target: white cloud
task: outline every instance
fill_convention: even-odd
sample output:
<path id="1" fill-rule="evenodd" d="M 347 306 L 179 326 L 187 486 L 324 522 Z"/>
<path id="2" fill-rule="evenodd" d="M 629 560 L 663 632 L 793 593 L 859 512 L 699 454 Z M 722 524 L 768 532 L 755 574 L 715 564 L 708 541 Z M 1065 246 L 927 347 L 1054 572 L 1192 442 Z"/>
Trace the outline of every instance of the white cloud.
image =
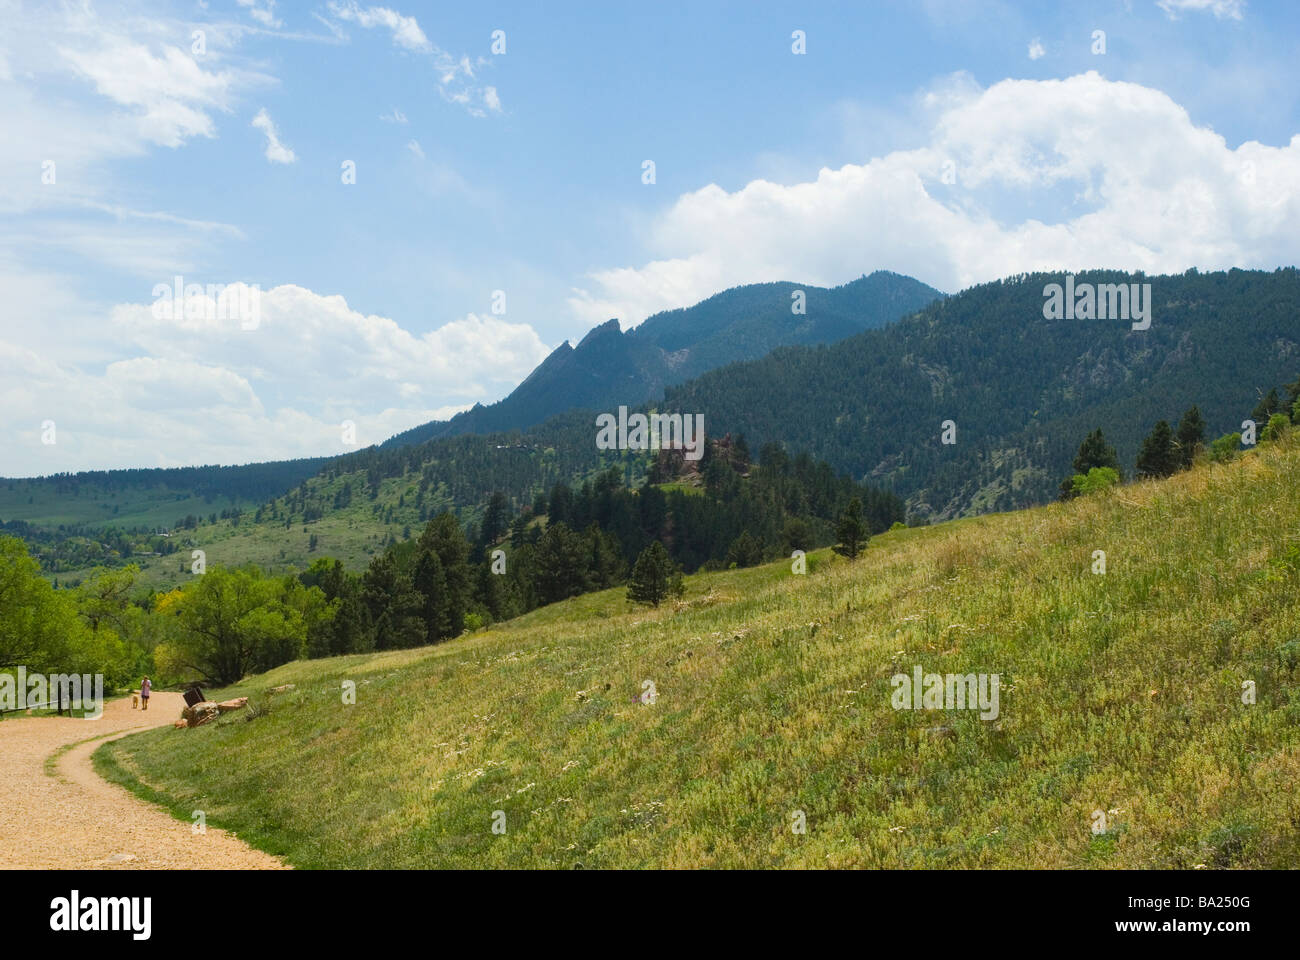
<path id="1" fill-rule="evenodd" d="M 1181 13 L 1190 11 L 1196 12 L 1209 10 L 1218 19 L 1243 19 L 1246 4 L 1245 0 L 1157 0 L 1157 5 L 1172 19 L 1177 19 Z"/>
<path id="2" fill-rule="evenodd" d="M 408 123 L 408 119 L 404 113 L 395 107 L 390 114 L 381 114 L 379 118 L 383 121 L 404 125 Z"/>
<path id="3" fill-rule="evenodd" d="M 407 149 L 414 155 L 421 160 L 425 160 L 425 154 L 417 140 L 411 139 L 407 145 Z"/>
<path id="4" fill-rule="evenodd" d="M 254 118 L 251 125 L 256 128 L 263 131 L 267 140 L 265 155 L 268 161 L 280 164 L 293 164 L 297 159 L 294 151 L 281 143 L 275 125 L 263 107 Z"/>
<path id="5" fill-rule="evenodd" d="M 231 72 L 205 70 L 191 57 L 174 46 L 164 46 L 160 56 L 153 55 L 145 45 L 116 37 L 108 37 L 94 49 L 60 47 L 58 52 L 77 73 L 95 84 L 97 92 L 124 106 L 136 108 L 140 136 L 161 146 L 178 147 L 194 136 L 213 137 L 216 131 L 210 114 L 211 109 L 228 110 L 235 77 Z"/>
<path id="6" fill-rule="evenodd" d="M 446 101 L 460 106 L 473 116 L 480 117 L 501 112 L 502 106 L 499 94 L 495 87 L 477 85 L 476 69 L 490 62 L 484 56 L 472 61 L 467 55 L 455 56 L 433 44 L 420 27 L 416 19 L 385 7 L 361 7 L 353 0 L 333 0 L 327 5 L 333 16 L 367 29 L 377 27 L 391 30 L 394 45 L 406 50 L 429 55 L 436 75 L 439 94 Z"/>
<path id="7" fill-rule="evenodd" d="M 249 14 L 252 18 L 266 27 L 277 28 L 281 25 L 281 21 L 275 18 L 274 11 L 276 4 L 276 0 L 265 0 L 265 6 L 259 6 L 259 0 L 237 0 L 238 5 L 249 10 Z"/>
<path id="8" fill-rule="evenodd" d="M 130 466 L 245 462 L 347 452 L 340 439 L 340 423 L 353 419 L 363 446 L 419 424 L 447 416 L 506 391 L 550 352 L 529 325 L 470 315 L 422 335 L 409 332 L 390 319 L 353 311 L 341 296 L 327 296 L 286 284 L 261 293 L 257 329 L 243 330 L 238 320 L 195 317 L 173 321 L 155 317 L 150 303 L 123 304 L 112 309 L 104 339 L 122 354 L 74 363 L 50 360 L 40 337 L 23 344 L 0 338 L 0 447 L 6 451 L 4 474 L 11 476 Z M 57 444 L 42 445 L 39 426 L 47 418 L 56 422 Z M 60 338 L 55 330 L 44 331 L 51 348 Z"/>
<path id="9" fill-rule="evenodd" d="M 414 17 L 405 16 L 386 7 L 370 7 L 363 9 L 354 2 L 336 2 L 332 0 L 328 5 L 331 13 L 339 19 L 355 23 L 363 28 L 384 27 L 391 31 L 394 44 L 404 49 L 420 52 L 429 52 L 434 48 Z"/>
<path id="10" fill-rule="evenodd" d="M 568 301 L 579 319 L 592 323 L 618 316 L 628 326 L 661 309 L 684 306 L 734 284 L 775 280 L 833 284 L 877 268 L 897 270 L 949 291 L 1022 271 L 1110 267 L 1157 272 L 1293 264 L 1297 258 L 1294 223 L 1300 220 L 1300 134 L 1280 148 L 1249 141 L 1232 150 L 1216 132 L 1193 124 L 1185 110 L 1161 91 L 1130 83 L 1112 82 L 1092 72 L 1063 80 L 1006 80 L 981 91 L 966 82 L 947 84 L 923 101 L 939 111 L 926 146 L 820 172 L 814 181 L 786 185 L 758 179 L 731 193 L 714 184 L 679 197 L 650 230 L 651 261 L 641 266 L 598 271 Z M 1025 211 L 1011 217 L 992 215 L 994 209 Z M 955 170 L 955 184 L 944 183 L 944 169 Z"/>
<path id="11" fill-rule="evenodd" d="M 1030 43 L 1028 47 L 1028 57 L 1032 60 L 1037 60 L 1042 58 L 1045 54 L 1045 49 L 1039 38 L 1034 38 Z"/>

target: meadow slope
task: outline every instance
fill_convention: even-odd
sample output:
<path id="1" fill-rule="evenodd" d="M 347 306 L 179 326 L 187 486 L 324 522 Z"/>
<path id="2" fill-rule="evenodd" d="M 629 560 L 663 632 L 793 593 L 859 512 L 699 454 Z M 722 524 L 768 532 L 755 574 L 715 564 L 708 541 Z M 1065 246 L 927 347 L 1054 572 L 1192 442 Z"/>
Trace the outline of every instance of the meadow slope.
<path id="1" fill-rule="evenodd" d="M 629 607 L 621 590 L 581 597 L 437 647 L 290 664 L 219 694 L 250 694 L 262 710 L 192 731 L 155 730 L 107 744 L 95 754 L 100 771 L 189 820 L 193 809 L 297 867 L 1016 867 L 1219 868 L 1300 866 L 1300 496 L 1300 445 L 1288 439 L 1228 464 L 1205 464 L 1167 481 L 1134 484 L 1080 501 L 881 535 L 854 564 L 820 552 L 802 577 L 785 564 L 691 577 L 684 603 L 655 610 Z M 996 722 L 969 711 L 892 710 L 890 677 L 917 665 L 929 673 L 999 673 L 1003 685 Z M 655 703 L 636 701 L 647 678 L 656 686 Z M 356 705 L 341 702 L 347 680 L 356 682 Z M 1254 681 L 1257 703 L 1243 703 L 1243 681 Z M 1106 552 L 1106 574 L 1092 572 L 1097 549 Z M 792 831 L 796 810 L 806 814 L 807 833 Z M 1094 833 L 1095 811 L 1104 811 L 1106 830 Z"/>

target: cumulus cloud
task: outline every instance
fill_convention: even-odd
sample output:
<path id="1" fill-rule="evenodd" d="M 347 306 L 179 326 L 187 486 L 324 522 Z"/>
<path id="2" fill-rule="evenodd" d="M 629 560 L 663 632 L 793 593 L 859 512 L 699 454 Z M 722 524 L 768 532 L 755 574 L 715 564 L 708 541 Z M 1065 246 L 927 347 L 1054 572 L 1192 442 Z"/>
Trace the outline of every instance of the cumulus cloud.
<path id="1" fill-rule="evenodd" d="M 26 345 L 0 338 L 0 408 L 7 412 L 0 426 L 0 446 L 6 450 L 4 474 L 12 476 L 111 467 L 245 462 L 343 452 L 340 424 L 352 419 L 362 446 L 432 419 L 443 419 L 518 382 L 550 351 L 530 326 L 473 314 L 424 334 L 410 333 L 391 319 L 355 311 L 341 298 L 286 284 L 261 292 L 256 327 L 246 330 L 241 317 L 206 308 L 200 297 L 174 319 L 151 303 L 118 304 L 108 317 L 107 338 L 123 355 L 76 363 L 51 360 L 38 341 Z M 51 447 L 41 443 L 41 423 L 55 421 L 57 443 Z M 233 294 L 252 295 L 252 289 L 236 284 L 228 288 Z"/>
<path id="2" fill-rule="evenodd" d="M 712 184 L 679 197 L 650 229 L 651 262 L 591 273 L 589 287 L 575 289 L 569 303 L 577 316 L 590 324 L 615 316 L 632 325 L 659 310 L 687 305 L 731 285 L 780 279 L 832 285 L 877 268 L 897 270 L 949 291 L 1022 271 L 1109 267 L 1156 272 L 1292 264 L 1296 258 L 1293 224 L 1300 218 L 1300 134 L 1279 148 L 1250 141 L 1233 149 L 1213 130 L 1196 126 L 1183 108 L 1161 91 L 1088 73 L 1062 80 L 1007 80 L 982 90 L 966 80 L 945 84 L 923 100 L 937 112 L 926 146 L 820 172 L 813 181 L 783 184 L 758 179 L 732 192 Z M 993 210 L 1035 210 L 1035 215 L 995 217 Z"/>
<path id="3" fill-rule="evenodd" d="M 1034 38 L 1030 43 L 1028 47 L 1028 57 L 1032 60 L 1037 60 L 1042 58 L 1045 54 L 1045 49 L 1039 38 Z"/>
<path id="4" fill-rule="evenodd" d="M 1195 12 L 1209 11 L 1218 19 L 1243 19 L 1246 4 L 1245 0 L 1157 0 L 1157 5 L 1172 19 L 1177 19 L 1181 13 L 1190 11 Z"/>

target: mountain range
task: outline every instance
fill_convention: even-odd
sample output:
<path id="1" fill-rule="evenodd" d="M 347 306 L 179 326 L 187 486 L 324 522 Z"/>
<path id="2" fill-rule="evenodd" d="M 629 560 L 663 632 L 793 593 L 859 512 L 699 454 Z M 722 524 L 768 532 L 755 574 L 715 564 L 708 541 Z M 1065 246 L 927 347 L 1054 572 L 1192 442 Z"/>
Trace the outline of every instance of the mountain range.
<path id="1" fill-rule="evenodd" d="M 257 541 L 265 559 L 293 562 L 297 537 L 306 556 L 309 524 L 334 523 L 358 560 L 384 543 L 403 538 L 437 510 L 449 508 L 471 523 L 497 491 L 519 512 L 559 482 L 578 487 L 615 465 L 628 486 L 643 481 L 654 458 L 638 452 L 596 449 L 595 415 L 619 407 L 703 415 L 707 435 L 742 434 L 759 462 L 772 442 L 903 500 L 910 524 L 1017 508 L 1052 501 L 1083 436 L 1101 427 L 1130 476 L 1141 441 L 1161 418 L 1173 422 L 1196 404 L 1208 425 L 1208 439 L 1239 430 L 1263 394 L 1294 380 L 1300 370 L 1300 273 L 1287 268 L 1157 276 L 1093 270 L 1076 274 L 1076 284 L 1150 283 L 1151 326 L 1143 331 L 1122 320 L 1045 318 L 1045 295 L 1062 274 L 1022 274 L 943 296 L 933 292 L 929 304 L 830 344 L 787 344 L 674 383 L 667 379 L 713 361 L 730 335 L 734 355 L 760 352 L 760 339 L 819 335 L 879 321 L 883 311 L 852 319 L 849 305 L 871 288 L 893 290 L 909 307 L 929 287 L 879 273 L 831 291 L 772 283 L 729 291 L 688 310 L 659 315 L 633 332 L 602 324 L 575 348 L 559 350 L 502 403 L 477 409 L 477 417 L 515 424 L 564 408 L 532 425 L 470 434 L 474 419 L 427 425 L 386 443 L 324 462 L 266 465 L 245 497 L 212 497 L 220 485 L 186 473 L 189 495 L 168 471 L 122 471 L 0 483 L 0 524 L 65 559 L 123 556 L 125 534 L 138 529 L 134 550 L 147 549 L 149 527 L 187 524 L 195 543 L 234 536 L 225 553 L 238 561 L 245 542 Z M 670 375 L 662 364 L 628 365 L 628 357 L 663 358 L 681 353 Z M 787 315 L 792 291 L 807 290 L 807 315 Z M 82 537 L 72 552 L 58 544 Z M 418 431 L 448 433 L 421 440 Z M 752 341 L 729 332 L 751 330 Z"/>
<path id="2" fill-rule="evenodd" d="M 665 388 L 734 362 L 756 359 L 781 346 L 831 343 L 886 324 L 944 297 L 942 293 L 914 279 L 885 271 L 877 271 L 840 286 L 828 288 L 784 282 L 747 285 L 721 292 L 691 307 L 658 313 L 626 332 L 614 318 L 590 330 L 574 348 L 566 339 L 508 396 L 492 405 L 478 405 L 446 421 L 428 423 L 392 437 L 383 446 L 402 446 L 442 437 L 523 429 L 571 409 L 603 409 L 652 403 L 662 397 Z"/>

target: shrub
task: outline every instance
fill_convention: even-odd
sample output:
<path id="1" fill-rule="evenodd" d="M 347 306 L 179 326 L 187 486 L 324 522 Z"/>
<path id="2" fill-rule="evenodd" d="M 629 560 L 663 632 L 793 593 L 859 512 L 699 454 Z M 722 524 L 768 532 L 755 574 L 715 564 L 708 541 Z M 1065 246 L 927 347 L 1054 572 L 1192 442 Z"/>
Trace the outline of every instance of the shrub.
<path id="1" fill-rule="evenodd" d="M 1118 471 L 1109 467 L 1095 467 L 1090 469 L 1086 475 L 1076 473 L 1071 479 L 1071 489 L 1073 496 L 1080 496 L 1104 490 L 1116 484 L 1119 479 Z"/>
<path id="2" fill-rule="evenodd" d="M 1287 432 L 1290 425 L 1290 419 L 1283 413 L 1273 413 L 1261 433 L 1261 440 L 1265 442 L 1273 442 L 1279 440 Z"/>
<path id="3" fill-rule="evenodd" d="M 1225 462 L 1233 459 L 1240 453 L 1242 433 L 1238 432 L 1223 435 L 1211 443 L 1210 457 L 1213 462 Z"/>

